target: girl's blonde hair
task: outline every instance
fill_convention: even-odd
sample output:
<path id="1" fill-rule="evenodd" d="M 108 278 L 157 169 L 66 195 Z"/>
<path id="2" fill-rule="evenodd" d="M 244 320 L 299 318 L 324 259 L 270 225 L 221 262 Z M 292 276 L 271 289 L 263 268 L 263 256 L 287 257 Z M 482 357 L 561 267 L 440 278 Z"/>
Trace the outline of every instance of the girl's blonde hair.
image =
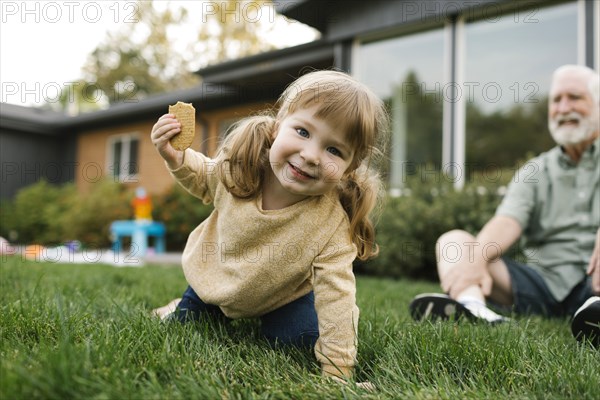
<path id="1" fill-rule="evenodd" d="M 241 198 L 253 198 L 259 195 L 269 163 L 269 151 L 274 140 L 274 134 L 279 122 L 295 111 L 316 105 L 318 109 L 315 116 L 345 130 L 348 142 L 355 152 L 349 167 L 338 186 L 338 192 L 341 203 L 349 218 L 351 236 L 358 249 L 358 258 L 364 260 L 377 255 L 379 250 L 375 240 L 375 231 L 371 216 L 382 195 L 382 181 L 377 171 L 385 142 L 388 120 L 383 102 L 364 85 L 346 74 L 338 71 L 325 70 L 311 72 L 302 76 L 286 88 L 275 105 L 276 115 L 260 115 L 247 118 L 237 124 L 221 145 L 217 158 L 224 168 L 218 168 L 221 180 L 232 194 Z"/>

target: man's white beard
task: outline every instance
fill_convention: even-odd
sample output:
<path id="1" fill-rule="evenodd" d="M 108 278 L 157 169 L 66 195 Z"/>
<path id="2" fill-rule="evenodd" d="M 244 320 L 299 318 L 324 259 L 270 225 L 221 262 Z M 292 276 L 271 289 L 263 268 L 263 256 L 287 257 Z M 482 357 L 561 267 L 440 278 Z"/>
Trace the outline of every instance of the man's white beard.
<path id="1" fill-rule="evenodd" d="M 560 115 L 554 118 L 550 118 L 548 126 L 551 134 L 556 143 L 560 145 L 571 145 L 580 143 L 588 139 L 594 132 L 598 130 L 598 119 L 597 112 L 584 118 L 579 112 L 570 112 L 570 113 Z M 577 120 L 578 122 L 577 126 L 568 125 L 560 126 L 560 122 L 567 120 Z"/>

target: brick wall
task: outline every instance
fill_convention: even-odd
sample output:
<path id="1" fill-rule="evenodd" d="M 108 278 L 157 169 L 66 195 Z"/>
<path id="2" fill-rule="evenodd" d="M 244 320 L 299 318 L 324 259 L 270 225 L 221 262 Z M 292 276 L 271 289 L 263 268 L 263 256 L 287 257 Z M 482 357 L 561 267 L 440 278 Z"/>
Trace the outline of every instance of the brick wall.
<path id="1" fill-rule="evenodd" d="M 77 163 L 75 177 L 75 182 L 80 192 L 85 193 L 89 191 L 94 182 L 107 177 L 113 180 L 112 171 L 109 167 L 108 155 L 110 138 L 119 135 L 136 135 L 139 141 L 138 167 L 140 172 L 136 175 L 128 177 L 126 184 L 133 187 L 142 186 L 151 194 L 159 194 L 170 188 L 174 182 L 167 170 L 163 161 L 156 151 L 150 140 L 150 133 L 156 119 L 144 121 L 87 131 L 81 133 L 78 137 L 76 155 Z M 201 113 L 196 117 L 196 136 L 192 144 L 192 148 L 198 151 L 206 151 L 209 156 L 213 156 L 218 145 L 220 129 L 227 122 L 239 119 L 256 112 L 263 110 L 270 105 L 263 103 L 259 103 Z"/>

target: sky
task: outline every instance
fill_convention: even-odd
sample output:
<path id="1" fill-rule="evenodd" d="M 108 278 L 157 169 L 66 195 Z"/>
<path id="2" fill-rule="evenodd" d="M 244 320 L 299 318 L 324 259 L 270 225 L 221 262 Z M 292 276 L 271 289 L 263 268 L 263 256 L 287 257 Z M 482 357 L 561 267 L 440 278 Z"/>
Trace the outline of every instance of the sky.
<path id="1" fill-rule="evenodd" d="M 58 98 L 63 86 L 82 77 L 81 69 L 87 57 L 104 38 L 109 31 L 116 31 L 126 23 L 135 23 L 136 2 L 132 1 L 103 0 L 99 1 L 20 1 L 0 0 L 0 102 L 29 106 L 42 106 L 45 98 Z M 275 19 L 273 6 L 266 6 L 259 10 L 241 6 L 236 10 L 230 10 L 236 15 L 253 20 L 259 18 L 275 25 L 275 34 L 270 36 L 277 47 L 286 47 L 314 40 L 316 31 L 299 23 L 282 18 Z M 156 0 L 156 8 L 185 6 L 190 15 L 198 16 L 195 23 L 201 23 L 204 15 L 214 12 L 209 1 L 168 1 Z M 194 36 L 197 27 L 191 25 L 180 29 Z"/>

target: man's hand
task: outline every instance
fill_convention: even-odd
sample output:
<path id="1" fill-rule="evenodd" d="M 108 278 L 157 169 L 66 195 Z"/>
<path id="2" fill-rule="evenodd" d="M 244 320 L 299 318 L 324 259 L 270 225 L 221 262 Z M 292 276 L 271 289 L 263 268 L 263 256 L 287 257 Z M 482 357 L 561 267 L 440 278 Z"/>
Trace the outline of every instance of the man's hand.
<path id="1" fill-rule="evenodd" d="M 587 269 L 587 273 L 591 278 L 592 290 L 596 295 L 600 295 L 600 228 L 597 233 L 596 240 L 593 252 Z"/>
<path id="2" fill-rule="evenodd" d="M 493 280 L 487 268 L 487 263 L 482 259 L 478 259 L 471 262 L 456 265 L 448 271 L 442 280 L 442 288 L 444 292 L 448 293 L 450 297 L 455 299 L 462 292 L 469 287 L 474 286 L 479 286 L 484 296 L 489 296 L 491 292 Z"/>
<path id="3" fill-rule="evenodd" d="M 517 220 L 508 216 L 497 215 L 491 218 L 482 229 L 473 243 L 458 243 L 462 253 L 457 256 L 456 263 L 452 260 L 446 260 L 445 264 L 453 264 L 441 277 L 442 289 L 454 299 L 466 289 L 473 286 L 478 286 L 486 298 L 491 294 L 493 280 L 489 270 L 491 264 L 500 258 L 505 251 L 517 241 L 521 234 L 522 230 Z M 440 265 L 442 260 L 437 260 Z"/>

